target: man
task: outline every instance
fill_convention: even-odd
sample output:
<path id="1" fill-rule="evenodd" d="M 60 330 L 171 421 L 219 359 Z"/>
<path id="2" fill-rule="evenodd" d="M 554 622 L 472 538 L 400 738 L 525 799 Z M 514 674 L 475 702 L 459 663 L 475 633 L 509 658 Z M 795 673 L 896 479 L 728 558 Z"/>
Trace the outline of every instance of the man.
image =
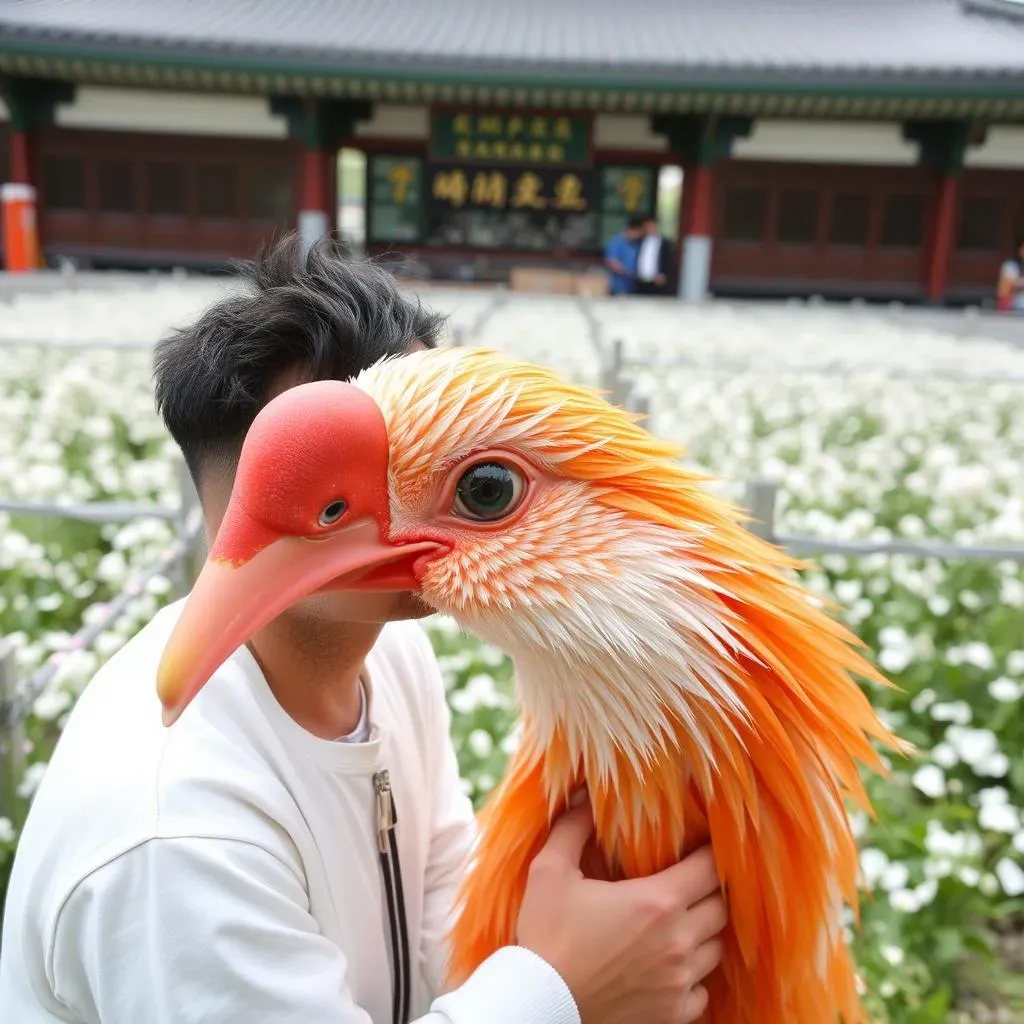
<path id="1" fill-rule="evenodd" d="M 636 295 L 670 295 L 669 283 L 674 277 L 674 264 L 671 244 L 661 236 L 658 220 L 653 216 L 648 216 L 643 222 L 642 228 L 643 232 L 638 251 L 636 277 Z"/>
<path id="2" fill-rule="evenodd" d="M 0 1018 L 13 1024 L 395 1024 L 679 1024 L 697 1019 L 708 997 L 698 983 L 718 964 L 725 912 L 708 849 L 651 879 L 610 884 L 584 879 L 578 866 L 593 825 L 582 806 L 563 815 L 533 865 L 518 927 L 518 946 L 499 950 L 459 989 L 441 993 L 446 930 L 474 834 L 473 810 L 460 789 L 442 678 L 425 635 L 414 621 L 429 611 L 411 594 L 325 593 L 304 599 L 231 655 L 172 728 L 163 728 L 155 672 L 182 602 L 163 610 L 100 670 L 74 709 L 32 806 L 19 847 L 8 896 L 0 969 Z M 247 293 L 218 302 L 194 325 L 162 341 L 155 362 L 158 406 L 195 479 L 211 539 L 224 513 L 242 441 L 257 412 L 277 393 L 302 381 L 351 377 L 383 357 L 435 345 L 443 321 L 401 295 L 391 277 L 372 264 L 346 264 L 321 245 L 302 258 L 292 236 L 250 270 Z M 379 781 L 385 771 L 397 805 L 397 864 L 380 855 Z"/>
<path id="3" fill-rule="evenodd" d="M 611 272 L 610 289 L 612 295 L 621 295 L 633 293 L 635 286 L 639 242 L 642 236 L 643 217 L 633 216 L 628 221 L 625 230 L 615 235 L 609 242 L 604 255 L 605 266 Z"/>

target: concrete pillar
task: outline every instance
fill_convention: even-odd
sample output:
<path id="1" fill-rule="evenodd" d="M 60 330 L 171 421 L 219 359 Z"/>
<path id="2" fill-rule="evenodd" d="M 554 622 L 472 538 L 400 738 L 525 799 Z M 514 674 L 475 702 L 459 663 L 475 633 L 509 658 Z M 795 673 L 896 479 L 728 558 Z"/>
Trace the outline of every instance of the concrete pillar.
<path id="1" fill-rule="evenodd" d="M 330 197 L 333 191 L 329 186 L 329 175 L 336 172 L 336 151 L 324 150 L 310 146 L 303 154 L 303 163 L 298 228 L 303 250 L 308 251 L 319 238 L 332 234 L 336 226 L 336 212 L 330 209 Z"/>
<path id="2" fill-rule="evenodd" d="M 707 296 L 710 280 L 713 239 L 711 212 L 712 171 L 709 165 L 693 164 L 684 169 L 683 188 L 687 201 L 681 205 L 681 222 L 679 235 L 681 239 L 681 270 L 678 293 L 679 297 L 687 301 L 701 301 Z"/>

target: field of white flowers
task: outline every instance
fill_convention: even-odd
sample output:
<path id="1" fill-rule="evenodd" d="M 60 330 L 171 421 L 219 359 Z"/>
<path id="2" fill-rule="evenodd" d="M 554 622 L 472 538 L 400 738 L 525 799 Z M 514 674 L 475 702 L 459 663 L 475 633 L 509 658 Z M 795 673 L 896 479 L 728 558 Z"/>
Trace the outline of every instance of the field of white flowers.
<path id="1" fill-rule="evenodd" d="M 639 387 L 652 398 L 652 430 L 686 445 L 689 460 L 720 475 L 723 488 L 739 499 L 746 478 L 765 475 L 780 484 L 778 531 L 828 539 L 934 539 L 966 545 L 1024 543 L 1024 352 L 977 336 L 962 339 L 867 311 L 719 305 L 694 310 L 656 301 L 594 304 L 603 344 L 621 340 Z M 805 579 L 834 600 L 900 690 L 870 695 L 921 756 L 895 768 L 891 781 L 871 784 L 879 820 L 856 819 L 869 896 L 855 944 L 869 1001 L 878 1022 L 1024 1021 L 1024 568 L 1020 562 L 952 561 L 907 557 L 826 555 L 812 560 Z M 0 308 L 0 497 L 29 501 L 66 502 L 124 500 L 176 504 L 178 463 L 153 409 L 146 350 L 84 347 L 94 341 L 143 346 L 191 317 L 226 286 L 216 281 L 140 281 L 120 288 L 22 297 Z M 0 632 L 15 642 L 20 671 L 26 677 L 171 541 L 174 526 L 156 519 L 109 526 L 0 515 Z M 510 665 L 501 653 L 458 634 L 445 619 L 427 622 L 449 684 L 455 736 L 466 787 L 479 801 L 503 771 L 513 716 Z M 555 298 L 514 297 L 483 322 L 471 340 L 554 366 L 571 377 L 593 383 L 599 370 L 588 318 L 575 302 Z M 57 678 L 36 701 L 28 726 L 31 764 L 20 791 L 29 800 L 64 717 L 92 673 L 173 592 L 170 579 L 150 582 L 126 615 L 89 650 L 65 653 Z M 452 314 L 454 326 L 471 326 L 492 299 L 482 292 L 425 291 L 425 302 Z M 0 818 L 0 844 L 13 851 L 17 826 Z M 62 342 L 63 348 L 42 348 L 31 341 Z"/>

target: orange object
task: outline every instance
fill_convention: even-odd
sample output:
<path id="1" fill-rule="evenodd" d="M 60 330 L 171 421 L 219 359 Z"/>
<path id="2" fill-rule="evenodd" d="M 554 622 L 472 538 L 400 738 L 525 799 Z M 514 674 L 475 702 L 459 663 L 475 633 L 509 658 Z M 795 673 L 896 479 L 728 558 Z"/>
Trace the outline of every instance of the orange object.
<path id="1" fill-rule="evenodd" d="M 480 837 L 461 887 L 451 941 L 448 984 L 455 987 L 499 947 L 513 944 L 530 864 L 572 793 L 585 787 L 595 817 L 595 837 L 581 867 L 590 878 L 636 878 L 664 869 L 709 840 L 729 908 L 722 965 L 704 981 L 710 1000 L 704 1024 L 868 1024 L 844 927 L 844 905 L 857 919 L 861 870 L 847 803 L 871 811 L 860 768 L 885 776 L 887 752 L 912 752 L 879 718 L 858 681 L 888 686 L 853 634 L 799 581 L 797 561 L 744 528 L 744 516 L 680 462 L 681 450 L 643 430 L 635 416 L 551 372 L 486 350 L 451 347 L 381 361 L 350 383 L 323 381 L 292 387 L 261 410 L 245 440 L 231 501 L 208 561 L 165 648 L 157 680 L 168 723 L 235 649 L 289 605 L 318 590 L 415 589 L 424 603 L 510 653 L 522 709 L 520 745 L 480 817 Z"/>
<path id="2" fill-rule="evenodd" d="M 22 183 L 6 183 L 0 187 L 0 204 L 2 212 L 4 268 L 9 272 L 26 272 L 36 270 L 40 264 L 36 211 L 36 190 L 33 186 Z"/>

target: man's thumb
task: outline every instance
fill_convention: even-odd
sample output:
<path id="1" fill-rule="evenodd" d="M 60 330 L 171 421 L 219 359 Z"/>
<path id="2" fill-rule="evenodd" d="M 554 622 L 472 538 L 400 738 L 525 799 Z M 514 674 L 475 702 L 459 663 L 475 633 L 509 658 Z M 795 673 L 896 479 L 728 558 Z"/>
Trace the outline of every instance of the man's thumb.
<path id="1" fill-rule="evenodd" d="M 585 847 L 594 830 L 594 820 L 589 802 L 585 802 L 566 811 L 554 822 L 548 839 L 541 854 L 550 860 L 578 870 Z"/>

